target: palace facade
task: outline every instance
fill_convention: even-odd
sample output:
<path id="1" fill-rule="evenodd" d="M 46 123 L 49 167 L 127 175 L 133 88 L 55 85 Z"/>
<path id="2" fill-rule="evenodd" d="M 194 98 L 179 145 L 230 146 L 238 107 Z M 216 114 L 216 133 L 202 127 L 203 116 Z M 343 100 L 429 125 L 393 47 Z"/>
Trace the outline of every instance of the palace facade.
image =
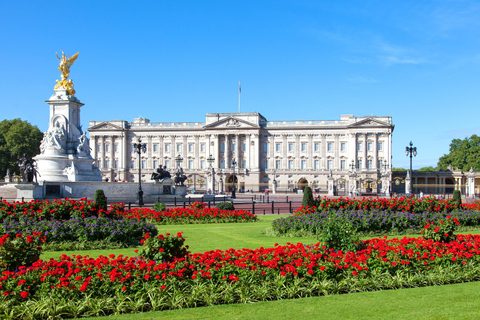
<path id="1" fill-rule="evenodd" d="M 138 181 L 139 167 L 141 168 L 142 181 L 149 181 L 152 173 L 161 165 L 172 171 L 180 164 L 188 178 L 186 182 L 189 189 L 201 191 L 226 191 L 231 188 L 234 177 L 237 191 L 261 191 L 268 189 L 280 192 L 301 189 L 307 184 L 318 191 L 327 191 L 328 179 L 333 180 L 336 190 L 346 192 L 377 193 L 388 192 L 391 187 L 392 135 L 394 128 L 391 117 L 341 115 L 339 120 L 269 121 L 259 113 L 207 113 L 205 122 L 153 123 L 144 118 L 134 119 L 134 123 L 121 120 L 103 121 L 90 121 L 89 126 L 91 153 L 105 181 Z M 132 145 L 140 139 L 146 146 L 146 151 L 139 156 Z"/>

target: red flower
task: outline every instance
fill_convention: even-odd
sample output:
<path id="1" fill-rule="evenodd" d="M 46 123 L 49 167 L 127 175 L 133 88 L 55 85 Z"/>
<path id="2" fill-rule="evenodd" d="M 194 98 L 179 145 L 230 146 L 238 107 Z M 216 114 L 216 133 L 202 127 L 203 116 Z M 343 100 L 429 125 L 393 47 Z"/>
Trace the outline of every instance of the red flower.
<path id="1" fill-rule="evenodd" d="M 20 294 L 21 297 L 23 298 L 27 298 L 29 295 L 29 293 L 25 291 L 22 291 Z"/>
<path id="2" fill-rule="evenodd" d="M 164 286 L 163 284 L 161 287 L 162 290 L 165 290 L 166 288 L 165 284 Z"/>

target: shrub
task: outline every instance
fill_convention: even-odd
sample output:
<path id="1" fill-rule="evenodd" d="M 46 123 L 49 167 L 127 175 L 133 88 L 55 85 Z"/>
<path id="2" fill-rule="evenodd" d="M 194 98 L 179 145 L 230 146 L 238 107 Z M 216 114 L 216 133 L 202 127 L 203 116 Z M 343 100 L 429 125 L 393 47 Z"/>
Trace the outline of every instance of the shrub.
<path id="1" fill-rule="evenodd" d="M 315 204 L 315 202 L 313 198 L 312 189 L 308 186 L 306 186 L 303 191 L 303 195 L 302 206 L 314 206 Z"/>
<path id="2" fill-rule="evenodd" d="M 216 209 L 217 208 L 221 210 L 235 210 L 234 207 L 233 203 L 225 201 L 224 202 L 220 202 L 216 205 Z"/>
<path id="3" fill-rule="evenodd" d="M 159 202 L 155 202 L 153 205 L 153 209 L 155 209 L 157 211 L 165 211 L 166 209 L 166 207 L 164 203 Z"/>
<path id="4" fill-rule="evenodd" d="M 437 223 L 427 223 L 424 228 L 421 232 L 423 234 L 423 238 L 427 240 L 431 240 L 436 241 L 442 243 L 448 243 L 456 239 L 454 232 L 459 224 L 460 224 L 456 217 L 452 219 L 452 217 L 447 215 L 447 219 L 438 221 Z"/>
<path id="5" fill-rule="evenodd" d="M 21 266 L 29 266 L 39 260 L 42 248 L 41 246 L 47 238 L 40 233 L 34 232 L 30 234 L 23 234 L 19 233 L 14 237 L 7 234 L 0 238 L 0 267 L 4 270 L 8 270 L 12 271 Z"/>
<path id="6" fill-rule="evenodd" d="M 462 201 L 461 194 L 460 190 L 454 190 L 453 195 L 453 200 L 460 204 Z"/>
<path id="7" fill-rule="evenodd" d="M 319 231 L 318 237 L 320 242 L 323 242 L 326 247 L 332 249 L 336 250 L 349 251 L 356 251 L 360 249 L 360 245 L 362 242 L 357 234 L 356 230 L 350 222 L 346 219 L 340 219 L 334 215 L 330 215 L 322 227 Z"/>
<path id="8" fill-rule="evenodd" d="M 112 212 L 124 212 L 125 206 L 125 204 L 123 203 L 112 203 L 110 206 Z"/>
<path id="9" fill-rule="evenodd" d="M 146 233 L 144 239 L 141 241 L 143 245 L 142 251 L 140 252 L 140 256 L 148 260 L 152 260 L 158 263 L 168 262 L 172 262 L 177 258 L 184 258 L 188 253 L 188 246 L 183 247 L 185 240 L 182 236 L 182 232 L 178 232 L 176 237 L 168 233 L 164 234 L 166 235 L 161 234 L 156 237 L 151 237 L 149 233 Z"/>
<path id="10" fill-rule="evenodd" d="M 98 209 L 102 209 L 106 211 L 107 211 L 107 201 L 103 190 L 102 189 L 98 189 L 95 191 L 94 202 L 98 208 Z"/>

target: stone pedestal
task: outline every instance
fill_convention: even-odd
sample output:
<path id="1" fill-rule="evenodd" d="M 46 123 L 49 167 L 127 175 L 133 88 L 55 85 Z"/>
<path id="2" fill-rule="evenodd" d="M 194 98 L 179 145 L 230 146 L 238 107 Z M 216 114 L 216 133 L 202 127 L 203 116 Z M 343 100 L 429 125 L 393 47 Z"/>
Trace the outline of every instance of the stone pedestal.
<path id="1" fill-rule="evenodd" d="M 28 202 L 32 200 L 39 199 L 43 198 L 43 187 L 37 184 L 31 183 L 23 183 L 19 184 L 13 184 L 13 185 L 17 190 L 17 196 L 16 201 L 22 201 Z"/>
<path id="2" fill-rule="evenodd" d="M 186 196 L 187 192 L 187 187 L 183 185 L 175 185 L 174 188 L 176 197 L 177 196 L 182 196 L 182 197 Z"/>
<path id="3" fill-rule="evenodd" d="M 327 195 L 330 196 L 334 196 L 335 194 L 334 184 L 334 180 L 333 176 L 329 176 L 327 180 Z"/>
<path id="4" fill-rule="evenodd" d="M 55 90 L 55 94 L 51 96 L 47 102 L 50 106 L 50 113 L 49 130 L 44 135 L 40 148 L 42 153 L 35 157 L 37 168 L 39 174 L 38 181 L 44 181 L 64 182 L 69 181 L 102 181 L 101 173 L 94 163 L 94 160 L 90 154 L 89 140 L 81 127 L 80 120 L 80 109 L 83 104 L 74 96 L 68 95 L 64 88 L 60 87 Z"/>
<path id="5" fill-rule="evenodd" d="M 407 171 L 407 174 L 405 180 L 405 192 L 408 196 L 410 194 L 411 186 L 411 180 L 410 171 Z"/>

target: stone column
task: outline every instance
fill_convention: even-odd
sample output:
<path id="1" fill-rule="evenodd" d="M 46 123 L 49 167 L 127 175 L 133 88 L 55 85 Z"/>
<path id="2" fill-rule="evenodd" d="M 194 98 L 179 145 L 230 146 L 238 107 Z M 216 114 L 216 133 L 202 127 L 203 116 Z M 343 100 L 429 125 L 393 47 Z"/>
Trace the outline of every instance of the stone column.
<path id="1" fill-rule="evenodd" d="M 240 141 L 240 136 L 237 132 L 237 134 L 235 134 L 235 160 L 237 163 L 237 168 L 239 168 L 241 167 L 240 150 L 240 146 L 239 139 Z M 239 171 L 240 173 L 240 170 Z"/>
<path id="2" fill-rule="evenodd" d="M 274 155 L 275 150 L 275 146 L 274 135 L 269 135 L 269 145 L 268 149 L 269 159 L 269 165 L 268 163 L 269 169 L 275 169 L 275 153 Z"/>
<path id="3" fill-rule="evenodd" d="M 327 135 L 325 134 L 321 134 L 321 143 L 320 147 L 321 155 L 321 159 L 320 168 L 322 169 L 326 169 L 327 167 L 327 162 L 326 158 L 327 146 L 326 139 Z"/>
<path id="4" fill-rule="evenodd" d="M 383 168 L 378 168 L 378 133 L 374 133 L 373 150 L 373 168 L 375 169 L 379 169 L 381 170 Z"/>
<path id="5" fill-rule="evenodd" d="M 148 135 L 147 138 L 147 166 L 145 169 L 153 168 L 153 146 L 152 141 L 153 137 L 152 135 Z"/>
<path id="6" fill-rule="evenodd" d="M 339 169 L 340 167 L 339 156 L 340 158 L 340 148 L 339 139 L 340 135 L 339 133 L 335 133 L 334 136 L 334 161 L 333 168 L 335 169 Z"/>
<path id="7" fill-rule="evenodd" d="M 253 165 L 253 169 L 258 171 L 259 169 L 260 152 L 259 141 L 259 134 L 255 133 L 256 134 L 253 134 L 254 149 L 253 147 L 254 152 L 253 157 L 254 160 Z"/>
<path id="8" fill-rule="evenodd" d="M 159 165 L 161 164 L 163 167 L 164 157 L 164 137 L 163 135 L 159 135 L 159 152 L 158 156 L 159 158 Z"/>
<path id="9" fill-rule="evenodd" d="M 198 135 L 194 135 L 195 142 L 194 147 L 194 167 L 195 169 L 199 169 L 201 168 L 200 161 L 200 136 Z M 206 168 L 208 166 L 207 161 L 205 161 Z M 208 159 L 208 154 L 207 157 Z"/>
<path id="10" fill-rule="evenodd" d="M 312 169 L 314 168 L 313 161 L 313 153 L 314 147 L 313 138 L 313 134 L 308 134 L 307 153 L 307 158 L 308 156 L 307 163 L 307 169 Z"/>
<path id="11" fill-rule="evenodd" d="M 301 135 L 299 134 L 295 134 L 295 138 L 294 155 L 295 159 L 294 164 L 294 168 L 298 169 L 301 168 L 300 149 L 301 151 L 300 140 Z"/>
<path id="12" fill-rule="evenodd" d="M 367 167 L 368 155 L 367 146 L 367 142 L 368 136 L 365 132 L 362 136 L 363 136 L 363 162 L 362 167 L 365 168 Z"/>
<path id="13" fill-rule="evenodd" d="M 288 135 L 286 134 L 282 134 L 282 163 L 282 169 L 288 169 L 288 143 L 287 139 Z"/>
<path id="14" fill-rule="evenodd" d="M 105 155 L 106 157 L 105 150 L 105 137 L 103 134 L 101 137 L 101 169 L 105 168 Z"/>
<path id="15" fill-rule="evenodd" d="M 230 157 L 230 142 L 229 135 L 227 134 L 225 134 L 225 149 L 224 153 L 225 161 L 225 168 L 231 168 Z"/>

